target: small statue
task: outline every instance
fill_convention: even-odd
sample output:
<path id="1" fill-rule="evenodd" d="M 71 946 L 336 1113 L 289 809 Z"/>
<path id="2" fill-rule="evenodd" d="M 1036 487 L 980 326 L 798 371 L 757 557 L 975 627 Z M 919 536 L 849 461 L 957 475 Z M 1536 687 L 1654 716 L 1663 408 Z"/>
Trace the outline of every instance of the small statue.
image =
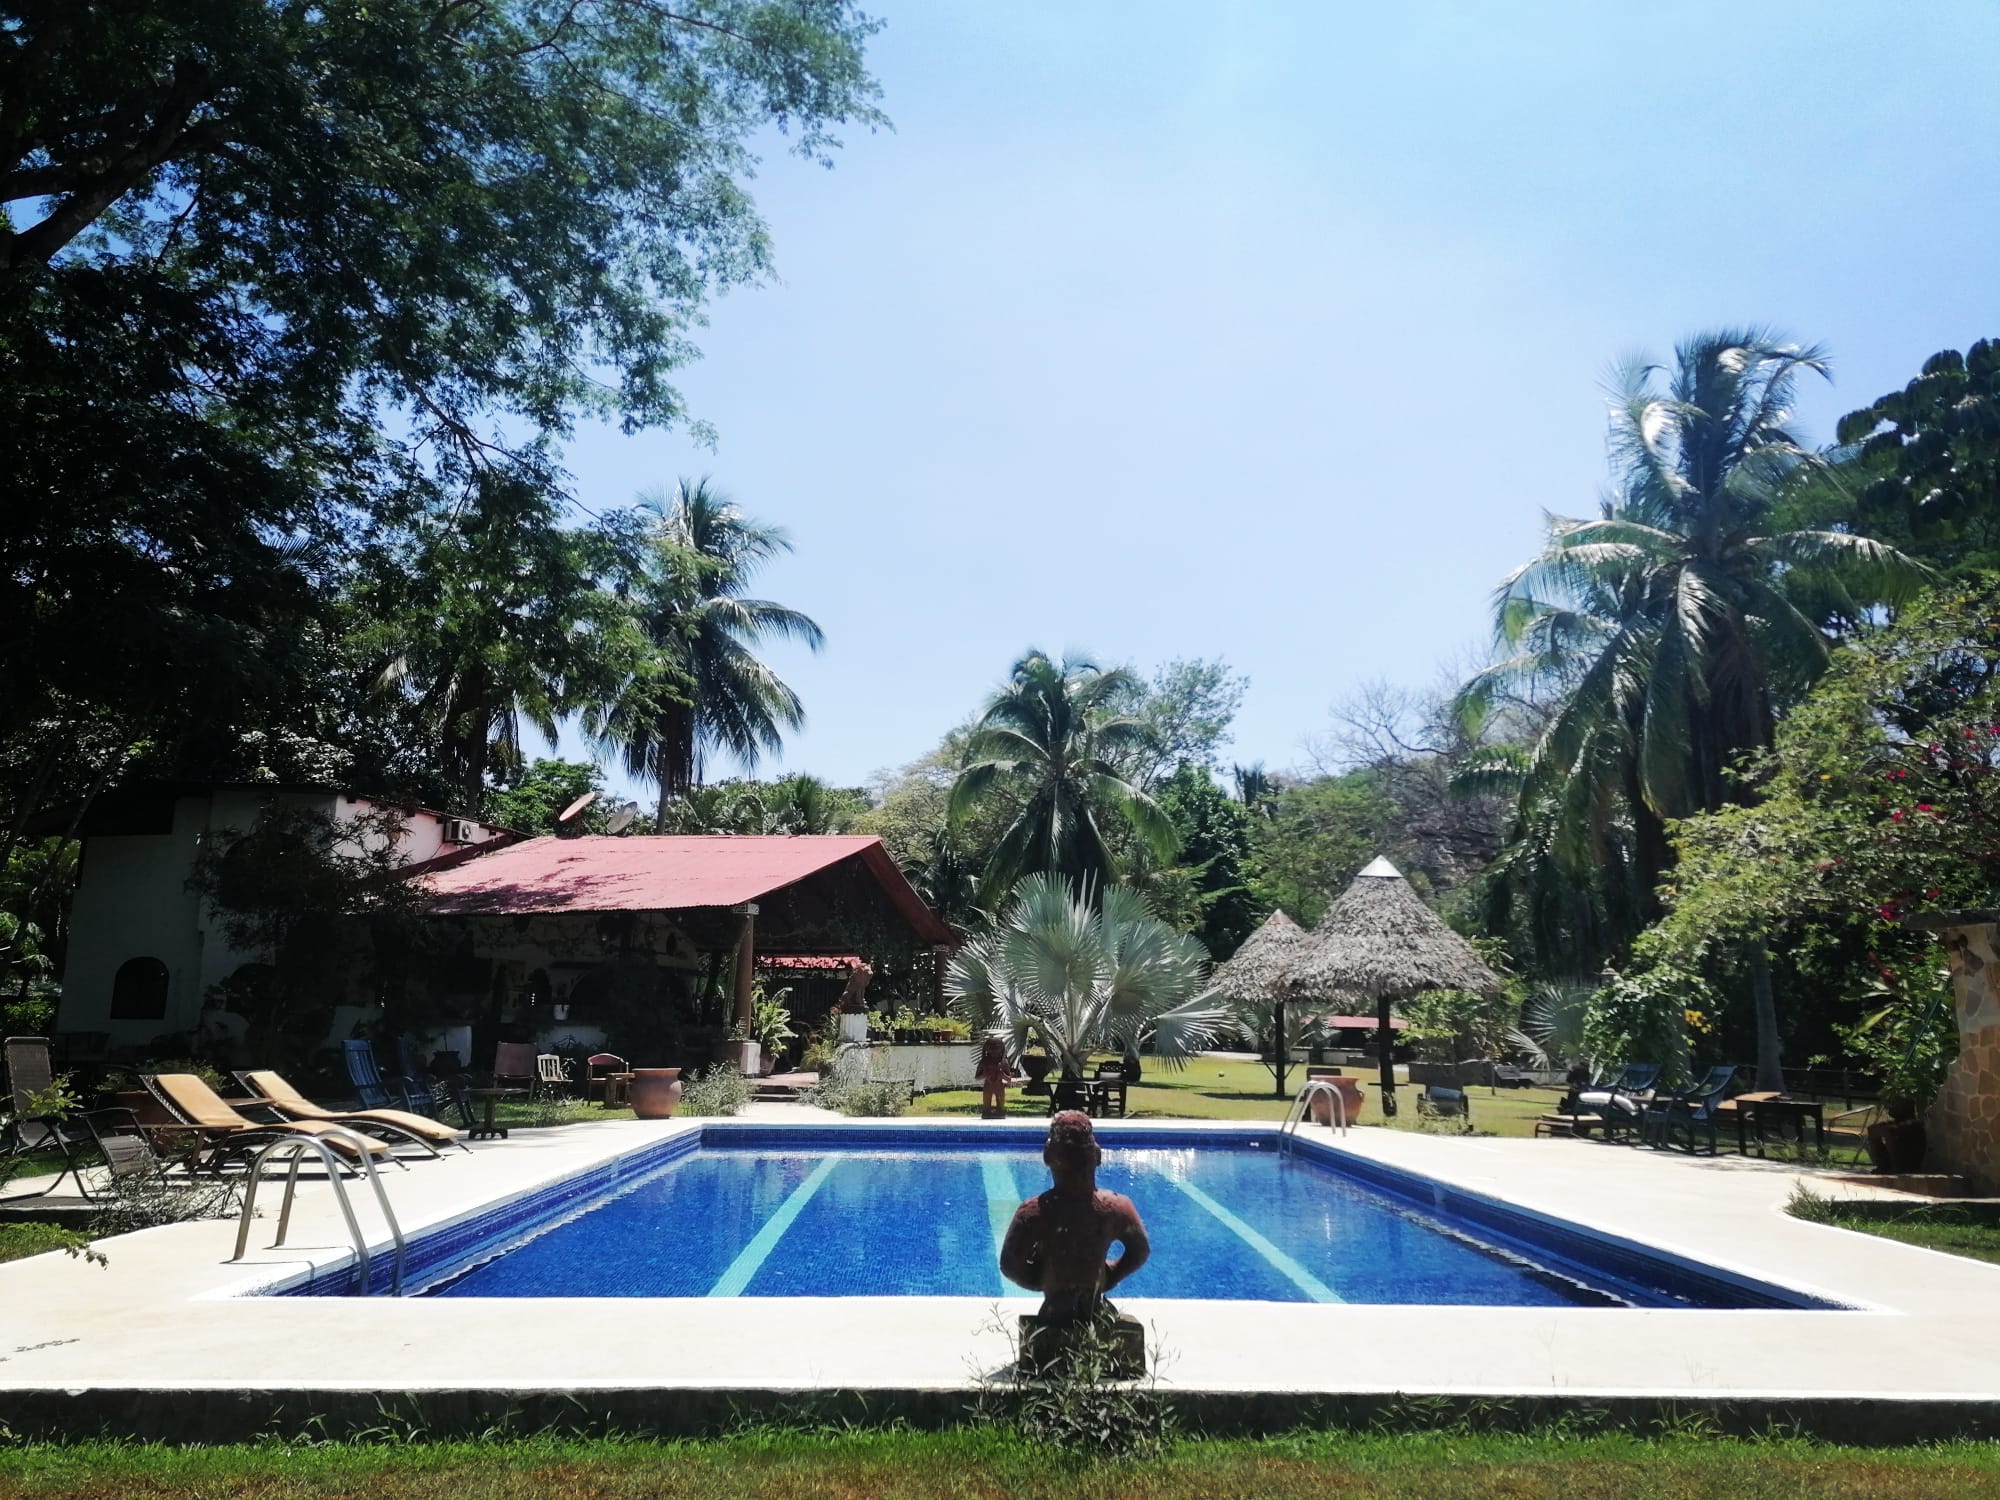
<path id="1" fill-rule="evenodd" d="M 866 991 L 874 976 L 873 968 L 864 960 L 857 959 L 849 968 L 846 984 L 837 1006 L 841 1012 L 851 1014 L 865 1014 L 867 1010 Z"/>
<path id="2" fill-rule="evenodd" d="M 981 1119 L 1004 1119 L 1006 1115 L 1006 1097 L 1012 1069 L 1003 1040 L 996 1036 L 987 1036 L 974 1072 L 982 1087 Z"/>
<path id="3" fill-rule="evenodd" d="M 1021 1361 L 1029 1367 L 1044 1365 L 1068 1347 L 1079 1327 L 1092 1326 L 1106 1333 L 1121 1373 L 1137 1375 L 1144 1373 L 1143 1327 L 1134 1318 L 1118 1313 L 1106 1299 L 1109 1291 L 1139 1270 L 1150 1257 L 1150 1242 L 1135 1205 L 1125 1196 L 1097 1189 L 1095 1177 L 1102 1155 L 1087 1115 L 1066 1110 L 1053 1118 L 1042 1158 L 1053 1176 L 1053 1187 L 1018 1207 L 1001 1248 L 1000 1269 L 1009 1280 L 1044 1295 L 1039 1315 L 1021 1318 Z M 1107 1257 L 1113 1242 L 1123 1247 L 1116 1261 Z"/>

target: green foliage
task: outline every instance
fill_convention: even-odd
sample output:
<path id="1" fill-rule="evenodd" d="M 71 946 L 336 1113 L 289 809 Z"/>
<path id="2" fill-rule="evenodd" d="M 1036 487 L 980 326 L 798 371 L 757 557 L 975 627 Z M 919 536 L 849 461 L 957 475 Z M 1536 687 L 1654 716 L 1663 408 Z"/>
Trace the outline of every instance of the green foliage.
<path id="1" fill-rule="evenodd" d="M 365 668 L 344 653 L 336 594 L 358 560 L 403 552 L 399 529 L 514 485 L 547 496 L 563 488 L 554 450 L 580 416 L 640 427 L 684 420 L 673 380 L 712 289 L 757 280 L 769 269 L 769 238 L 743 185 L 756 167 L 751 141 L 775 123 L 804 155 L 825 160 L 839 122 L 878 123 L 861 49 L 877 25 L 838 0 L 691 0 L 685 5 L 374 0 L 362 8 L 221 0 L 178 6 L 31 4 L 10 15 L 0 165 L 9 212 L 0 222 L 0 465 L 11 481 L 0 519 L 0 750 L 47 746 L 55 771 L 12 784 L 33 805 L 66 798 L 142 759 L 159 774 L 215 774 L 256 738 L 255 767 L 281 780 L 422 775 L 400 746 L 399 712 L 354 713 Z M 527 672 L 499 685 L 453 681 L 441 661 L 488 662 L 493 642 L 467 648 L 466 607 L 437 615 L 455 624 L 423 689 L 459 754 L 474 754 L 479 718 L 537 708 Z"/>
<path id="2" fill-rule="evenodd" d="M 1265 815 L 1250 821 L 1250 852 L 1246 867 L 1255 903 L 1263 909 L 1282 909 L 1308 929 L 1317 923 L 1331 900 L 1386 843 L 1396 809 L 1366 772 L 1284 785 L 1264 803 Z"/>
<path id="3" fill-rule="evenodd" d="M 1945 350 L 1932 356 L 1908 385 L 1841 419 L 1838 429 L 1839 442 L 1853 446 L 1839 493 L 1853 496 L 1848 520 L 1863 533 L 1885 539 L 1911 554 L 1955 573 L 2000 569 L 2000 342 L 1981 338 L 1964 352 Z"/>
<path id="4" fill-rule="evenodd" d="M 1885 1097 L 1910 1099 L 1922 1108 L 1935 1097 L 1958 1053 L 1959 1039 L 1950 972 L 1939 949 L 1931 947 L 1892 961 L 1881 961 L 1873 984 L 1859 996 L 1864 1013 L 1858 1022 L 1835 1029 L 1846 1051 L 1876 1075 Z"/>
<path id="5" fill-rule="evenodd" d="M 1058 879 L 1036 874 L 1023 881 L 993 932 L 962 947 L 951 961 L 946 986 L 958 1013 L 979 1033 L 1004 1033 L 1015 1058 L 1036 1043 L 1054 1059 L 1063 1077 L 1082 1078 L 1093 1054 L 1135 1048 L 1149 1040 L 1162 1061 L 1178 1065 L 1232 1025 L 1224 1006 L 1205 986 L 1205 954 L 1198 943 L 1157 920 L 1133 891 L 1110 889 L 1095 909 Z"/>
<path id="6" fill-rule="evenodd" d="M 1427 1060 L 1447 1062 L 1498 1058 L 1515 1049 L 1521 1014 L 1521 1000 L 1506 991 L 1490 996 L 1464 991 L 1433 991 L 1411 998 L 1400 1005 L 1399 1012 L 1410 1024 L 1405 1039 L 1415 1044 Z"/>
<path id="7" fill-rule="evenodd" d="M 984 872 L 981 897 L 991 906 L 1027 874 L 1049 874 L 1096 892 L 1117 882 L 1120 874 L 1102 821 L 1107 813 L 1118 812 L 1157 860 L 1171 857 L 1178 843 L 1173 824 L 1152 796 L 1121 774 L 1124 761 L 1152 744 L 1152 731 L 1142 720 L 1113 711 L 1118 698 L 1132 692 L 1132 678 L 1122 671 L 1103 671 L 1083 659 L 1056 662 L 1040 651 L 1031 651 L 1014 664 L 1007 686 L 994 696 L 964 744 L 964 761 L 950 792 L 950 816 L 957 822 L 997 799 L 1009 812 Z"/>
<path id="8" fill-rule="evenodd" d="M 684 1082 L 680 1113 L 692 1117 L 722 1117 L 736 1115 L 749 1103 L 751 1090 L 749 1082 L 739 1070 L 730 1065 L 718 1064 Z"/>
<path id="9" fill-rule="evenodd" d="M 1120 772 L 1135 785 L 1148 789 L 1186 764 L 1208 771 L 1216 766 L 1219 747 L 1224 743 L 1249 685 L 1248 678 L 1233 672 L 1224 659 L 1175 659 L 1158 668 L 1147 682 L 1128 672 L 1108 706 L 1112 712 L 1137 719 L 1151 731 L 1145 739 L 1134 743 L 1120 756 Z"/>
<path id="10" fill-rule="evenodd" d="M 881 1118 L 900 1117 L 909 1108 L 913 1095 L 912 1086 L 905 1080 L 871 1080 L 861 1077 L 850 1077 L 837 1066 L 819 1086 L 807 1092 L 803 1102 L 853 1117 Z"/>
<path id="11" fill-rule="evenodd" d="M 792 992 L 788 987 L 767 996 L 759 985 L 753 994 L 751 1021 L 747 1039 L 758 1043 L 766 1055 L 775 1054 L 783 1044 L 797 1036 L 790 1026 L 791 1014 L 788 1003 Z"/>
<path id="12" fill-rule="evenodd" d="M 1032 1445 L 1075 1460 L 1143 1459 L 1159 1454 L 1173 1438 L 1177 1426 L 1170 1399 L 1161 1392 L 1158 1379 L 1161 1357 L 1156 1338 L 1149 1344 L 1146 1372 L 1138 1378 L 1131 1377 L 1120 1359 L 1120 1345 L 1108 1318 L 1072 1329 L 1059 1351 L 1032 1364 L 1022 1357 L 1017 1329 L 1010 1318 L 999 1324 L 1016 1355 L 1000 1373 L 984 1382 L 975 1411 L 980 1423 L 1011 1428 Z"/>
<path id="13" fill-rule="evenodd" d="M 530 766 L 500 778 L 498 787 L 486 800 L 485 816 L 501 825 L 538 836 L 558 832 L 558 816 L 580 797 L 592 792 L 600 793 L 599 798 L 561 830 L 568 833 L 587 834 L 603 833 L 609 815 L 602 794 L 604 789 L 601 772 L 592 764 L 538 758 Z"/>
<path id="14" fill-rule="evenodd" d="M 815 777 L 799 772 L 768 782 L 735 779 L 694 787 L 667 805 L 666 831 L 679 834 L 821 835 L 852 832 L 867 807 L 866 793 L 859 789 L 833 787 Z"/>
<path id="15" fill-rule="evenodd" d="M 1158 802 L 1175 827 L 1180 845 L 1176 864 L 1167 870 L 1185 872 L 1186 899 L 1171 909 L 1154 886 L 1142 887 L 1154 906 L 1170 924 L 1194 934 L 1218 963 L 1232 955 L 1265 914 L 1246 884 L 1251 845 L 1251 816 L 1241 804 L 1228 797 L 1209 772 L 1192 762 L 1183 762 L 1159 789 Z"/>
<path id="16" fill-rule="evenodd" d="M 1838 1005 L 1899 1013 L 1865 1028 L 1852 1018 L 1841 1028 L 1848 1045 L 1878 1065 L 1898 1068 L 1894 1035 L 1921 1082 L 1939 1051 L 1919 1015 L 1932 1009 L 1939 954 L 1930 936 L 1900 927 L 1901 917 L 1924 908 L 1979 907 L 2000 899 L 2000 613 L 2000 584 L 1940 588 L 1894 622 L 1837 651 L 1832 669 L 1779 727 L 1772 750 L 1751 764 L 1760 800 L 1683 821 L 1672 828 L 1680 863 L 1666 891 L 1671 910 L 1641 945 L 1641 956 L 1713 973 L 1728 965 L 1741 943 L 1765 938 L 1793 971 L 1811 967 L 1817 989 Z"/>
<path id="17" fill-rule="evenodd" d="M 1611 1063 L 1655 1062 L 1663 1067 L 1662 1082 L 1670 1086 L 1689 1077 L 1690 1029 L 1715 1011 L 1714 991 L 1702 973 L 1662 960 L 1639 968 L 1634 973 L 1615 976 L 1592 995 L 1584 1023 L 1584 1051 L 1602 1066 Z"/>

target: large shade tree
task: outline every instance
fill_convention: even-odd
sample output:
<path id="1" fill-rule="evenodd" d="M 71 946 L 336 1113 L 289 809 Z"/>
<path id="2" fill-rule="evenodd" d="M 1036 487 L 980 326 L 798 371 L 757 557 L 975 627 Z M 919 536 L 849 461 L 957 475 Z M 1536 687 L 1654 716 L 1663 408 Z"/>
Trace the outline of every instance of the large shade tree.
<path id="1" fill-rule="evenodd" d="M 1175 853 L 1179 839 L 1171 818 L 1148 793 L 1127 779 L 1119 769 L 1147 743 L 1152 733 L 1143 720 L 1111 710 L 1133 688 L 1129 674 L 1080 659 L 1056 660 L 1035 649 L 1016 662 L 1006 685 L 992 698 L 965 743 L 963 763 L 951 790 L 950 807 L 953 820 L 962 820 L 990 798 L 1005 798 L 1010 812 L 986 868 L 984 886 L 990 905 L 1025 875 L 1044 872 L 1084 889 L 1106 890 L 1120 875 L 1104 821 L 1108 815 L 1122 816 L 1151 853 L 1163 860 Z"/>
<path id="2" fill-rule="evenodd" d="M 7 800 L 61 800 L 115 758 L 134 742 L 175 742 L 192 726 L 285 730 L 302 693 L 324 681 L 312 650 L 345 561 L 379 540 L 385 508 L 418 505 L 448 517 L 489 468 L 559 490 L 552 452 L 580 415 L 641 427 L 685 419 L 673 381 L 713 288 L 758 279 L 770 265 L 769 237 L 744 186 L 771 124 L 809 157 L 827 158 L 839 123 L 878 120 L 861 50 L 876 25 L 843 0 L 510 0 L 279 4 L 266 0 L 14 0 L 0 9 L 0 552 L 0 741 L 50 745 L 71 776 L 8 778 Z M 206 747 L 192 744 L 163 773 L 198 771 Z"/>
<path id="3" fill-rule="evenodd" d="M 753 768 L 764 753 L 780 750 L 785 732 L 804 725 L 804 709 L 797 695 L 756 653 L 773 640 L 793 640 L 817 651 L 824 639 L 819 626 L 805 614 L 773 601 L 748 596 L 748 591 L 762 565 L 792 549 L 784 530 L 753 520 L 704 480 L 682 481 L 672 493 L 643 500 L 637 566 L 631 586 L 644 630 L 658 659 L 679 668 L 673 675 L 636 678 L 631 690 L 589 720 L 602 739 L 622 755 L 627 771 L 659 788 L 656 828 L 666 831 L 672 803 L 701 784 L 707 764 L 719 754 Z"/>
<path id="4" fill-rule="evenodd" d="M 1615 371 L 1612 387 L 1613 484 L 1595 520 L 1552 519 L 1544 549 L 1503 583 L 1497 595 L 1497 635 L 1508 655 L 1469 682 L 1460 701 L 1476 717 L 1507 692 L 1532 695 L 1554 685 L 1561 698 L 1530 754 L 1520 792 L 1531 824 L 1548 825 L 1569 870 L 1589 869 L 1614 848 L 1633 863 L 1639 888 L 1650 890 L 1669 860 L 1661 821 L 1715 808 L 1739 793 L 1728 772 L 1740 755 L 1768 746 L 1779 707 L 1796 697 L 1828 661 L 1831 619 L 1858 620 L 1870 605 L 1905 598 L 1922 582 L 1923 569 L 1880 541 L 1838 530 L 1773 530 L 1771 514 L 1781 493 L 1820 460 L 1787 426 L 1797 379 L 1828 368 L 1823 352 L 1782 342 L 1763 330 L 1734 329 L 1701 334 L 1680 345 L 1670 368 L 1633 360 Z M 1760 949 L 1751 955 L 1761 1083 L 1775 1087 L 1779 1037 Z"/>

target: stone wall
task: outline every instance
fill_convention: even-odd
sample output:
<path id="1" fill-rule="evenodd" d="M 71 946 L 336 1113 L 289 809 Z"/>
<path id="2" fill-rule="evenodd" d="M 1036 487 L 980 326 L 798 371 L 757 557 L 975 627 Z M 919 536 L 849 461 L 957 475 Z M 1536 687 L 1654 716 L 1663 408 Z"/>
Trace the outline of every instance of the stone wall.
<path id="1" fill-rule="evenodd" d="M 1964 1176 L 1977 1193 L 2000 1193 L 2000 950 L 2000 926 L 1987 924 L 1950 929 L 1944 936 L 1951 960 L 1961 1050 L 1926 1118 L 1932 1167 Z"/>

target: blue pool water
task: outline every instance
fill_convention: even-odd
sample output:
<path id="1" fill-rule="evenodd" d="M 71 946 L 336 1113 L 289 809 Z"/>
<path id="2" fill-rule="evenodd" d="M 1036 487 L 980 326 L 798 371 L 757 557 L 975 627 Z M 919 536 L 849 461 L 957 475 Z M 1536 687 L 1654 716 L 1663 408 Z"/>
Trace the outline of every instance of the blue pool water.
<path id="1" fill-rule="evenodd" d="M 456 1297 L 796 1297 L 914 1295 L 1027 1297 L 998 1276 L 996 1248 L 1017 1204 L 1049 1184 L 1035 1137 L 1017 1134 L 1001 1149 L 977 1149 L 956 1139 L 913 1142 L 914 1131 L 882 1131 L 879 1146 L 853 1150 L 854 1135 L 803 1142 L 796 1133 L 709 1128 L 700 1146 L 585 1196 L 489 1231 L 485 1242 L 437 1256 L 428 1295 Z M 1119 1297 L 1492 1306 L 1791 1307 L 1821 1305 L 1796 1293 L 1718 1273 L 1458 1193 L 1449 1201 L 1425 1179 L 1313 1150 L 1280 1160 L 1270 1137 L 1180 1144 L 1163 1132 L 1108 1142 L 1099 1184 L 1132 1197 L 1149 1229 L 1155 1258 L 1121 1287 Z"/>

